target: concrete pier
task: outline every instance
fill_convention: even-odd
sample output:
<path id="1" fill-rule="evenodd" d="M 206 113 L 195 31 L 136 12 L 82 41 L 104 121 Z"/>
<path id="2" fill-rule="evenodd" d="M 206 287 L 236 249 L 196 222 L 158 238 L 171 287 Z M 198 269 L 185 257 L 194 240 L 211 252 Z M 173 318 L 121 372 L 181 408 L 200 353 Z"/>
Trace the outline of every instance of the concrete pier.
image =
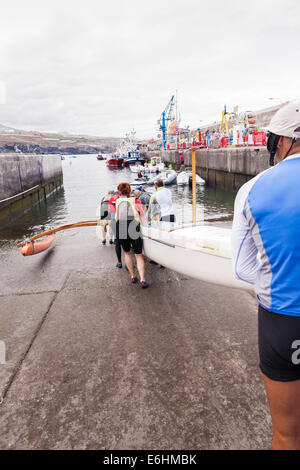
<path id="1" fill-rule="evenodd" d="M 7 364 L 0 366 L 0 395 L 4 398 L 0 410 L 0 449 L 268 449 L 271 444 L 271 425 L 265 393 L 258 367 L 257 334 L 257 308 L 255 299 L 249 293 L 214 286 L 186 278 L 171 271 L 147 263 L 147 278 L 152 285 L 146 290 L 130 284 L 128 272 L 115 268 L 116 259 L 112 246 L 99 246 L 93 229 L 76 229 L 71 234 L 59 234 L 51 251 L 24 259 L 13 245 L 5 245 L 0 253 L 0 338 L 6 345 Z M 80 230 L 86 230 L 86 237 L 83 245 Z"/>
<path id="2" fill-rule="evenodd" d="M 269 154 L 265 147 L 235 147 L 237 148 L 218 149 L 202 149 L 196 150 L 197 173 L 206 181 L 208 185 L 226 190 L 236 191 L 247 181 L 269 167 Z M 183 154 L 185 159 L 185 166 L 192 166 L 192 151 L 190 150 L 183 152 L 172 150 L 158 152 L 144 152 L 143 155 L 150 159 L 154 156 L 160 156 L 165 163 L 171 164 L 178 169 L 180 165 L 180 155 Z"/>
<path id="3" fill-rule="evenodd" d="M 16 216 L 24 211 L 39 201 L 44 199 L 55 190 L 62 185 L 63 179 L 62 172 L 62 168 L 60 156 L 56 155 L 0 155 L 0 223 L 10 221 Z"/>

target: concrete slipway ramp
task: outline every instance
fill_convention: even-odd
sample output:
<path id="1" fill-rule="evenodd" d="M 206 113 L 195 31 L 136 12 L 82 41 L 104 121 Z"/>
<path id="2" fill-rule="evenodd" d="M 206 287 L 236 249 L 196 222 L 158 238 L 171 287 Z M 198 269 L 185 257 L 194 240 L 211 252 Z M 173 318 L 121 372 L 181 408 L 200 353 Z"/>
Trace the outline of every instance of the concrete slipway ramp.
<path id="1" fill-rule="evenodd" d="M 147 264 L 148 279 L 152 286 L 146 290 L 130 285 L 128 272 L 115 268 L 115 255 L 112 247 L 97 246 L 93 230 L 86 230 L 86 244 L 77 249 L 83 235 L 75 231 L 71 235 L 58 237 L 55 246 L 47 253 L 30 258 L 22 258 L 12 245 L 7 244 L 0 254 L 0 339 L 5 341 L 7 349 L 7 364 L 0 366 L 0 392 L 4 398 L 0 411 L 0 449 L 261 449 L 270 447 L 271 431 L 267 402 L 258 368 L 256 302 L 250 294 L 210 285 L 182 277 L 176 273 Z"/>

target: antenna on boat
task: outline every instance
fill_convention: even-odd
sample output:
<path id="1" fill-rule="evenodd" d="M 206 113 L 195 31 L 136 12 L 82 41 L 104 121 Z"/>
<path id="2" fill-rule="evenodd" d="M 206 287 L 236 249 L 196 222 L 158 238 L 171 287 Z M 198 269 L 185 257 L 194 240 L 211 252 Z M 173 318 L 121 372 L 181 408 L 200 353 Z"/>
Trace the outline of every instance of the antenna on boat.
<path id="1" fill-rule="evenodd" d="M 175 147 L 177 150 L 178 140 L 178 91 L 176 88 L 176 100 L 175 111 L 176 127 L 176 147 Z"/>
<path id="2" fill-rule="evenodd" d="M 196 221 L 196 151 L 194 148 L 192 151 L 192 190 L 193 210 L 193 222 L 195 225 Z"/>

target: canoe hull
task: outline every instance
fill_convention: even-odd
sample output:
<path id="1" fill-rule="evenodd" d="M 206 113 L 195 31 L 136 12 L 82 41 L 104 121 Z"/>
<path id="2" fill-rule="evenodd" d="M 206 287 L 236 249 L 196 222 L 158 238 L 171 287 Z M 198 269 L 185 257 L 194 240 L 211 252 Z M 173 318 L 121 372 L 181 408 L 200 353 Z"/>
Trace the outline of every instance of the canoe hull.
<path id="1" fill-rule="evenodd" d="M 182 232 L 178 238 L 176 230 L 173 232 L 163 231 L 155 229 L 147 229 L 143 228 L 144 254 L 150 259 L 166 267 L 184 275 L 206 282 L 233 288 L 243 289 L 249 291 L 253 290 L 252 285 L 236 279 L 233 272 L 232 261 L 231 257 L 224 253 L 222 249 L 217 249 L 214 238 L 209 236 L 192 242 L 189 238 L 185 240 Z M 228 229 L 227 239 L 225 242 L 227 246 L 230 241 L 230 234 L 231 230 Z"/>

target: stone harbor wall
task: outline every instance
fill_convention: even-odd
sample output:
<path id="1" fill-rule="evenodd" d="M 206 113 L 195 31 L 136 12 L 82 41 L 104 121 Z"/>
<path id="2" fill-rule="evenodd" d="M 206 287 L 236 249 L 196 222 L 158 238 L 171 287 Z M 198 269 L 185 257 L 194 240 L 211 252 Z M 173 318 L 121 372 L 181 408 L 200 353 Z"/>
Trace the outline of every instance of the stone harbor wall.
<path id="1" fill-rule="evenodd" d="M 60 156 L 56 155 L 17 155 L 0 155 L 0 223 L 20 212 L 42 199 L 44 199 L 55 190 L 62 185 L 63 181 L 62 166 Z"/>
<path id="2" fill-rule="evenodd" d="M 207 184 L 211 186 L 216 186 L 226 190 L 231 190 L 236 191 L 247 181 L 269 167 L 269 155 L 265 147 L 251 147 L 241 148 L 240 147 L 227 149 L 202 149 L 196 150 L 196 155 L 197 173 L 206 180 Z M 185 167 L 192 166 L 192 151 L 190 150 L 183 152 L 175 151 L 145 152 L 144 156 L 150 159 L 154 156 L 160 156 L 166 164 L 172 164 L 175 170 L 180 168 L 180 154 L 184 155 L 185 161 Z"/>

